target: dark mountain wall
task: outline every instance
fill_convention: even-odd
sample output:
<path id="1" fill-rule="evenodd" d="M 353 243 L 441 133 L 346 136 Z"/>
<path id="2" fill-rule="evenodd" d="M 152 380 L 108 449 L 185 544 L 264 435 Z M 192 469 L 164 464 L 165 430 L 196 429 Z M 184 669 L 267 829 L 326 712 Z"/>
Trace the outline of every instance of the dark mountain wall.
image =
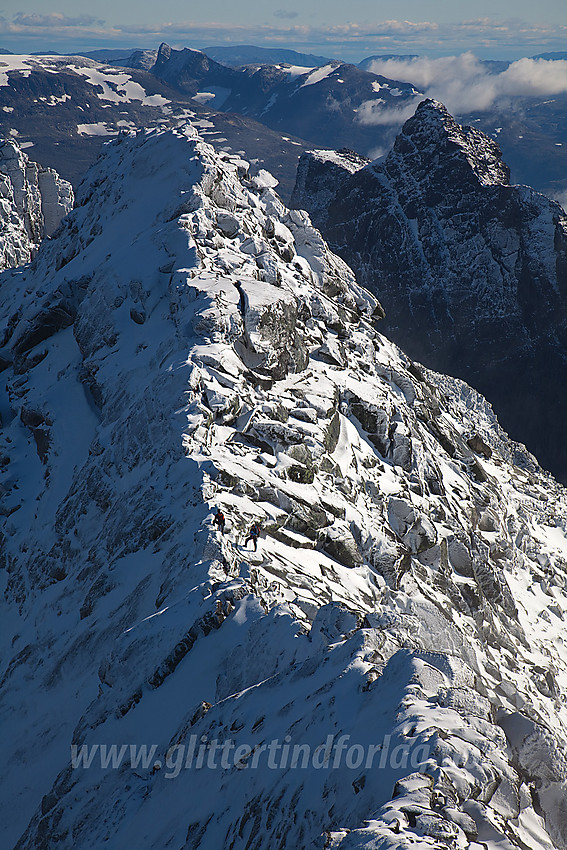
<path id="1" fill-rule="evenodd" d="M 441 104 L 427 99 L 405 125 L 386 159 L 355 171 L 321 155 L 304 155 L 292 204 L 309 210 L 331 244 L 356 271 L 360 281 L 378 295 L 386 311 L 385 331 L 411 355 L 433 368 L 465 378 L 489 398 L 506 430 L 529 447 L 561 480 L 567 480 L 567 447 L 563 437 L 567 403 L 567 221 L 563 208 L 527 187 L 509 185 L 509 173 L 496 142 L 475 129 L 459 126 Z M 321 192 L 326 170 L 335 185 L 335 194 L 324 203 Z"/>

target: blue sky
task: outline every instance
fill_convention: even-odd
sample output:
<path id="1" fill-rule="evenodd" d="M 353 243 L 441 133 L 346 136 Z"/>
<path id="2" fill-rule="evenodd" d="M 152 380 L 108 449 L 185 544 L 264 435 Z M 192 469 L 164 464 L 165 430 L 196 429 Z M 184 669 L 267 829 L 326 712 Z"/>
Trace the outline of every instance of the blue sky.
<path id="1" fill-rule="evenodd" d="M 265 0 L 261 3 L 245 0 L 238 3 L 216 0 L 195 4 L 173 0 L 163 0 L 158 4 L 142 4 L 137 0 L 98 0 L 88 3 L 83 0 L 32 0 L 21 5 L 0 0 L 0 46 L 15 52 L 30 52 L 49 49 L 66 52 L 107 47 L 157 47 L 162 40 L 175 47 L 249 43 L 266 46 L 283 46 L 353 60 L 375 53 L 417 53 L 437 56 L 471 50 L 481 57 L 511 59 L 547 51 L 567 51 L 567 13 L 564 0 L 475 0 L 474 4 L 460 0 L 401 0 L 389 4 L 368 0 L 289 0 Z"/>

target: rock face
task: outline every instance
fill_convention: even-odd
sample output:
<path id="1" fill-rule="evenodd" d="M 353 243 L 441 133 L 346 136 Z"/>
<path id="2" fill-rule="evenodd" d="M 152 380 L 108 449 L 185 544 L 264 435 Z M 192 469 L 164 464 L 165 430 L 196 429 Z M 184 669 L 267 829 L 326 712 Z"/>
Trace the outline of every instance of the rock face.
<path id="1" fill-rule="evenodd" d="M 296 182 L 290 201 L 291 208 L 307 208 L 314 223 L 325 222 L 328 214 L 329 206 L 335 197 L 338 185 L 342 185 L 349 174 L 354 174 L 370 162 L 367 158 L 347 149 L 336 151 L 311 151 L 301 156 L 298 167 Z"/>
<path id="2" fill-rule="evenodd" d="M 94 847 L 184 848 L 445 847 L 456 850 L 487 844 L 538 850 L 567 847 L 564 811 L 567 655 L 562 638 L 567 610 L 567 496 L 524 449 L 505 437 L 485 400 L 460 381 L 419 369 L 373 326 L 377 305 L 301 212 L 286 210 L 265 176 L 254 178 L 242 158 L 216 153 L 189 126 L 117 139 L 94 167 L 56 237 L 43 243 L 33 263 L 0 278 L 0 317 L 2 369 L 0 473 L 2 499 L 0 685 L 3 744 L 2 798 L 12 815 L 2 826 L 6 847 L 81 850 Z M 253 521 L 263 524 L 257 552 L 244 544 Z M 227 517 L 224 536 L 212 523 L 216 506 Z"/>
<path id="3" fill-rule="evenodd" d="M 0 140 L 0 270 L 29 262 L 35 254 L 42 239 L 53 234 L 64 216 L 72 209 L 74 197 L 71 185 L 60 178 L 56 171 L 41 166 L 30 160 L 13 140 Z"/>
<path id="4" fill-rule="evenodd" d="M 567 217 L 560 206 L 525 186 L 509 186 L 509 174 L 495 142 L 474 129 L 460 127 L 439 103 L 425 100 L 405 125 L 388 157 L 352 173 L 352 163 L 320 152 L 308 155 L 300 165 L 293 205 L 308 210 L 335 250 L 354 268 L 361 282 L 379 296 L 387 314 L 385 329 L 413 357 L 438 370 L 462 376 L 490 399 L 503 425 L 561 479 L 567 481 L 567 444 L 563 438 L 563 423 L 567 414 L 567 398 L 563 390 L 567 376 Z M 329 200 L 324 172 L 338 188 Z"/>

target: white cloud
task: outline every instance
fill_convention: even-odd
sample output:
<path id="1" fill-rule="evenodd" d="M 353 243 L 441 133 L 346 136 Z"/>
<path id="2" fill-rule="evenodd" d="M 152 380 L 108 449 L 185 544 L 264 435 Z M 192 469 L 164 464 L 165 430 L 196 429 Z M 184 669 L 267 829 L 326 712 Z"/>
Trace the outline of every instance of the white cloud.
<path id="1" fill-rule="evenodd" d="M 567 61 L 524 58 L 514 62 L 505 70 L 499 73 L 492 73 L 471 51 L 460 55 L 433 59 L 423 57 L 410 60 L 375 60 L 368 70 L 395 80 L 410 82 L 419 87 L 425 95 L 442 101 L 453 115 L 489 109 L 502 98 L 513 96 L 551 95 L 567 92 Z"/>
<path id="2" fill-rule="evenodd" d="M 386 154 L 387 154 L 389 149 L 382 146 L 378 146 L 370 150 L 367 155 L 369 159 L 374 160 L 381 158 Z"/>
<path id="3" fill-rule="evenodd" d="M 90 15 L 82 15 L 71 18 L 59 13 L 38 14 L 30 13 L 17 13 L 13 19 L 13 26 L 34 29 L 38 28 L 42 29 L 46 28 L 50 29 L 54 29 L 70 27 L 88 27 L 94 24 L 99 25 L 105 23 Z"/>
<path id="4" fill-rule="evenodd" d="M 567 189 L 553 196 L 554 200 L 555 200 L 562 206 L 567 215 Z"/>
<path id="5" fill-rule="evenodd" d="M 499 87 L 502 94 L 517 95 L 552 95 L 567 92 L 567 60 L 521 59 L 512 64 L 498 76 Z"/>
<path id="6" fill-rule="evenodd" d="M 357 110 L 356 122 L 366 126 L 400 126 L 410 117 L 414 114 L 418 101 L 414 99 L 407 101 L 400 107 L 389 107 L 381 99 L 377 100 L 369 100 L 362 103 Z"/>
<path id="7" fill-rule="evenodd" d="M 117 4 L 112 22 L 101 22 L 89 15 L 66 16 L 59 13 L 34 14 L 24 11 L 14 13 L 11 20 L 0 19 L 0 34 L 3 46 L 11 49 L 29 44 L 31 49 L 49 44 L 68 50 L 87 42 L 91 48 L 121 44 L 126 41 L 142 46 L 155 46 L 165 40 L 176 47 L 207 45 L 213 40 L 220 44 L 254 43 L 265 46 L 285 46 L 360 58 L 362 53 L 418 53 L 463 51 L 468 48 L 486 51 L 526 51 L 526 55 L 544 51 L 564 49 L 567 26 L 561 25 L 527 23 L 520 20 L 502 21 L 486 18 L 455 23 L 441 23 L 434 21 L 385 20 L 359 23 L 355 21 L 314 26 L 303 23 L 303 10 L 279 8 L 274 13 L 276 19 L 273 24 L 262 23 L 238 11 L 238 20 L 209 21 L 175 20 L 167 22 L 159 19 L 152 24 L 116 23 L 121 4 Z"/>

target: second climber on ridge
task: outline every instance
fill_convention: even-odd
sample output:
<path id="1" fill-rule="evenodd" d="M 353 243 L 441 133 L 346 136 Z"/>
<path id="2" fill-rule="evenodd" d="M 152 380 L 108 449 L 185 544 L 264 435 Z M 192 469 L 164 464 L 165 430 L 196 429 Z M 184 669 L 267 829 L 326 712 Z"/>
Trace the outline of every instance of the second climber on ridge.
<path id="1" fill-rule="evenodd" d="M 249 535 L 243 545 L 247 546 L 248 542 L 252 541 L 254 545 L 254 551 L 257 551 L 257 542 L 260 535 L 260 527 L 259 523 L 255 521 L 250 528 Z"/>

